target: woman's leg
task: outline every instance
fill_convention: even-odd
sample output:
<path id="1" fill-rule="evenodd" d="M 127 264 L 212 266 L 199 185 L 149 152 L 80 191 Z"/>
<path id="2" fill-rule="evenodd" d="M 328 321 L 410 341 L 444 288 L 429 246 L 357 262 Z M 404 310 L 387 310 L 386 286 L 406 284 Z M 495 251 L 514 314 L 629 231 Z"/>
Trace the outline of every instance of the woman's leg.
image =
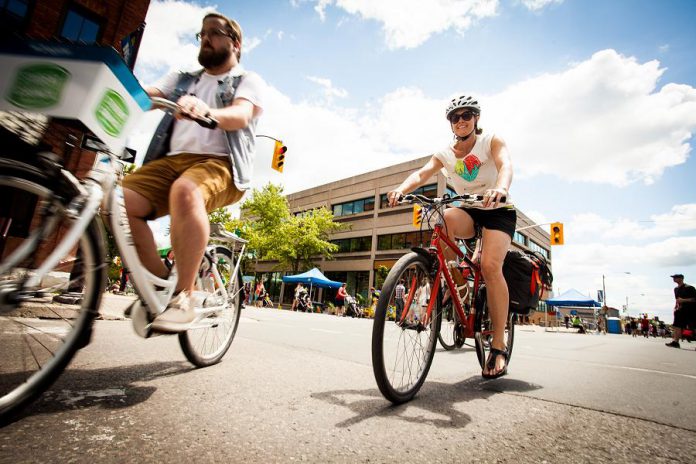
<path id="1" fill-rule="evenodd" d="M 475 233 L 474 222 L 470 215 L 466 212 L 458 208 L 449 208 L 444 212 L 445 224 L 445 230 L 449 238 L 454 242 L 456 238 L 463 238 L 467 239 L 473 237 Z M 443 249 L 445 257 L 448 261 L 456 258 L 456 255 L 454 251 L 448 248 Z"/>
<path id="2" fill-rule="evenodd" d="M 503 275 L 502 268 L 504 260 L 511 242 L 511 237 L 503 231 L 487 229 L 484 228 L 482 238 L 483 248 L 481 258 L 481 269 L 486 283 L 488 307 L 491 318 L 493 335 L 492 347 L 501 350 L 506 349 L 504 335 L 509 306 L 509 296 L 507 284 Z M 505 368 L 505 360 L 503 356 L 497 356 L 494 372 L 488 372 L 487 368 L 483 369 L 485 374 L 494 374 Z"/>

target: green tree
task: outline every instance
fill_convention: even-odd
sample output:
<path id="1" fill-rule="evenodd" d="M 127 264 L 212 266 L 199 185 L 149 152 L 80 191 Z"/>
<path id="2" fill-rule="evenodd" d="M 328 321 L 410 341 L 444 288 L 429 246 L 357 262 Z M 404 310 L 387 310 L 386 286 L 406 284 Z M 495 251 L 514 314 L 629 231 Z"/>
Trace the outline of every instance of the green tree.
<path id="1" fill-rule="evenodd" d="M 249 249 L 257 260 L 278 260 L 280 268 L 298 272 L 312 267 L 312 257 L 321 256 L 330 259 L 337 250 L 337 246 L 327 241 L 331 233 L 339 230 L 344 226 L 333 221 L 333 214 L 325 208 L 319 208 L 300 216 L 291 215 L 287 201 L 283 194 L 283 187 L 269 183 L 260 190 L 254 189 L 250 197 L 242 205 L 244 219 L 228 221 L 224 226 L 229 230 L 238 230 L 241 236 L 249 241 Z"/>

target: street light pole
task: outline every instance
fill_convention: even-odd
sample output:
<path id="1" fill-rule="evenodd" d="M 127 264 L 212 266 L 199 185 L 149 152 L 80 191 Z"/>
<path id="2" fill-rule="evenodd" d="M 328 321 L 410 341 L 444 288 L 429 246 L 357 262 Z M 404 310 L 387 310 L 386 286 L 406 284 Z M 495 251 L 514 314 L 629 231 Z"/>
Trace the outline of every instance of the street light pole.
<path id="1" fill-rule="evenodd" d="M 605 277 L 604 273 L 602 277 L 603 281 L 603 302 L 602 302 L 604 306 L 607 306 L 606 301 L 607 301 L 606 296 L 605 278 Z"/>

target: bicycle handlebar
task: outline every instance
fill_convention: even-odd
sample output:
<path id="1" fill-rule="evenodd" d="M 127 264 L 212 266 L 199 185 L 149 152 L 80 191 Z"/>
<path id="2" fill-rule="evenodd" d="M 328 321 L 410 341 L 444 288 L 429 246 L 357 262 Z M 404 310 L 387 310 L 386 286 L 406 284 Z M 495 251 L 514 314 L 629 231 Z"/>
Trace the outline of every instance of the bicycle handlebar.
<path id="1" fill-rule="evenodd" d="M 441 198 L 430 198 L 420 194 L 409 194 L 401 196 L 398 201 L 401 203 L 418 203 L 426 205 L 438 205 L 436 206 L 447 205 L 456 202 L 462 202 L 471 205 L 482 205 L 484 198 L 484 196 L 480 194 L 468 194 L 449 196 L 451 195 L 446 194 Z M 499 201 L 500 204 L 507 205 L 507 197 L 502 197 Z"/>
<path id="2" fill-rule="evenodd" d="M 166 99 L 158 97 L 151 97 L 151 109 L 159 109 L 171 111 L 177 113 L 190 120 L 195 122 L 201 126 L 208 129 L 215 129 L 218 125 L 218 121 L 211 117 L 199 117 L 183 111 L 181 107 L 176 103 Z"/>

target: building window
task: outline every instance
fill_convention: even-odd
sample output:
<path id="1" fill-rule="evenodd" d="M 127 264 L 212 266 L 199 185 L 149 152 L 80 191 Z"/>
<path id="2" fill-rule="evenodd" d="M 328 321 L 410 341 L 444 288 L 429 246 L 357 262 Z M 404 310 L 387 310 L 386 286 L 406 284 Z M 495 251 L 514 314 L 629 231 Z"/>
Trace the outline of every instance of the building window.
<path id="1" fill-rule="evenodd" d="M 333 213 L 335 217 L 361 213 L 374 210 L 374 197 L 366 198 L 338 204 L 333 204 Z"/>
<path id="2" fill-rule="evenodd" d="M 429 198 L 435 198 L 437 195 L 437 184 L 428 184 L 430 185 L 423 186 L 410 193 L 415 194 L 419 194 L 425 196 Z M 387 194 L 381 194 L 380 199 L 380 208 L 383 209 L 388 207 Z"/>
<path id="3" fill-rule="evenodd" d="M 531 240 L 529 242 L 529 248 L 533 251 L 539 252 L 541 254 L 547 259 L 549 258 L 549 251 L 542 247 L 542 246 Z"/>
<path id="4" fill-rule="evenodd" d="M 527 237 L 519 232 L 515 232 L 513 238 L 514 242 L 524 246 L 527 246 Z"/>
<path id="5" fill-rule="evenodd" d="M 13 31 L 17 31 L 22 30 L 27 21 L 30 7 L 30 0 L 0 0 L 0 23 L 3 27 L 3 29 L 8 28 Z"/>
<path id="6" fill-rule="evenodd" d="M 78 9 L 72 7 L 68 9 L 61 31 L 60 36 L 65 39 L 76 42 L 91 43 L 96 43 L 99 37 L 101 26 L 98 18 Z"/>
<path id="7" fill-rule="evenodd" d="M 382 235 L 378 236 L 377 245 L 377 250 L 392 250 L 409 249 L 413 247 L 426 246 L 430 243 L 431 231 L 424 231 L 422 232 L 408 232 L 393 234 Z"/>
<path id="8" fill-rule="evenodd" d="M 335 244 L 339 247 L 338 253 L 359 252 L 367 252 L 371 251 L 372 245 L 371 247 L 372 237 L 370 236 L 365 236 L 363 237 L 357 237 L 342 239 L 332 240 L 331 243 Z"/>

